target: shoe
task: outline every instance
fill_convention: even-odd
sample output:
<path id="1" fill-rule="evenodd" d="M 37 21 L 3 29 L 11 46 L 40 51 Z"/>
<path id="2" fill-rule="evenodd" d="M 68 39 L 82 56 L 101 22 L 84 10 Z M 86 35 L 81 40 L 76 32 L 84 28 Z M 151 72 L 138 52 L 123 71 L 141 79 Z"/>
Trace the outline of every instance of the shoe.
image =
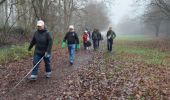
<path id="1" fill-rule="evenodd" d="M 53 72 L 46 72 L 45 76 L 47 77 L 45 78 L 50 78 L 52 73 Z"/>
<path id="2" fill-rule="evenodd" d="M 32 81 L 38 80 L 37 79 L 37 75 L 31 75 L 28 79 Z"/>
<path id="3" fill-rule="evenodd" d="M 73 64 L 73 62 L 70 62 L 71 67 Z"/>

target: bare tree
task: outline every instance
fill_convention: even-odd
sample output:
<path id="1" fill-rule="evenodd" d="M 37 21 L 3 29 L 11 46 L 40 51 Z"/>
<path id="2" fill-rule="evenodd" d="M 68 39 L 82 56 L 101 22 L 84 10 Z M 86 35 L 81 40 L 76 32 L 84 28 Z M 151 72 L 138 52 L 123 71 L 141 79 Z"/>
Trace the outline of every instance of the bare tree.
<path id="1" fill-rule="evenodd" d="M 0 30 L 1 35 L 3 35 L 6 40 L 10 40 L 4 35 L 9 35 L 10 39 L 11 38 L 10 33 L 11 31 L 13 35 L 16 28 L 18 31 L 18 28 L 24 31 L 24 34 L 30 34 L 32 29 L 35 28 L 36 21 L 40 19 L 44 20 L 47 28 L 56 33 L 55 35 L 61 33 L 65 33 L 65 31 L 67 31 L 68 26 L 71 24 L 75 25 L 76 29 L 80 31 L 87 25 L 90 25 L 90 27 L 97 27 L 102 29 L 107 26 L 108 20 L 107 15 L 104 10 L 105 6 L 103 7 L 102 3 L 98 3 L 100 4 L 93 10 L 93 7 L 89 8 L 91 4 L 89 5 L 89 0 L 82 0 L 84 1 L 76 0 L 1 0 L 0 3 L 0 10 L 1 10 L 0 14 L 1 24 L 0 28 L 4 26 L 4 31 Z M 0 41 L 4 41 L 5 43 L 5 40 Z"/>
<path id="2" fill-rule="evenodd" d="M 158 37 L 160 32 L 160 28 L 162 24 L 163 21 L 164 23 L 167 19 L 167 21 L 170 20 L 170 1 L 166 0 L 148 0 L 140 1 L 142 0 L 137 0 L 139 3 L 139 1 L 144 2 L 149 2 L 148 6 L 147 6 L 143 19 L 144 17 L 144 22 L 147 24 L 153 25 L 155 28 L 155 33 L 156 37 Z"/>
<path id="3" fill-rule="evenodd" d="M 107 12 L 105 8 L 106 8 L 105 4 L 104 6 L 102 2 L 98 3 L 93 3 L 89 4 L 86 8 L 87 14 L 87 19 L 86 24 L 92 28 L 97 28 L 101 30 L 103 30 L 107 28 L 110 23 L 110 21 L 108 17 Z"/>
<path id="4" fill-rule="evenodd" d="M 0 3 L 0 5 L 4 3 L 6 0 L 1 0 Z"/>
<path id="5" fill-rule="evenodd" d="M 151 5 L 158 7 L 161 11 L 163 13 L 169 17 L 170 17 L 170 1 L 166 0 L 152 0 L 151 3 Z"/>

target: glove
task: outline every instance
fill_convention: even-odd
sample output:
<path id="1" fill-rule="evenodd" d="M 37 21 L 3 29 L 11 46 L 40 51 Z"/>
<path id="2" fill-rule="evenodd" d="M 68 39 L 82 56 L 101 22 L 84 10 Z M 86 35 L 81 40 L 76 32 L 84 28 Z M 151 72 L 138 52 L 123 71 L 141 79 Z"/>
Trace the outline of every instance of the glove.
<path id="1" fill-rule="evenodd" d="M 79 49 L 80 49 L 80 44 L 76 44 L 76 48 Z"/>
<path id="2" fill-rule="evenodd" d="M 31 51 L 31 48 L 28 48 L 28 51 Z"/>
<path id="3" fill-rule="evenodd" d="M 52 55 L 51 54 L 46 52 L 45 55 L 46 58 L 48 58 Z"/>
<path id="4" fill-rule="evenodd" d="M 65 42 L 63 40 L 62 45 L 62 46 L 60 47 L 65 48 Z"/>

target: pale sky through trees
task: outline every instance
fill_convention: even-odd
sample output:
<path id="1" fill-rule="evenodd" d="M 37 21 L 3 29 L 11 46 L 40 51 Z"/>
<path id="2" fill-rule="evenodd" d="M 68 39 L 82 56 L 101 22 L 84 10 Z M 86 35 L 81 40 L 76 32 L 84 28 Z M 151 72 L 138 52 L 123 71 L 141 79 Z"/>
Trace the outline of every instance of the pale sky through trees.
<path id="1" fill-rule="evenodd" d="M 112 5 L 112 10 L 111 14 L 113 15 L 113 21 L 116 25 L 121 19 L 121 18 L 127 15 L 132 14 L 133 7 L 132 9 L 131 5 L 133 4 L 133 0 L 115 0 L 115 2 L 113 6 Z"/>
<path id="2" fill-rule="evenodd" d="M 109 13 L 110 11 L 109 15 L 111 15 L 112 22 L 115 24 L 118 24 L 121 20 L 122 18 L 127 16 L 128 17 L 134 18 L 135 17 L 139 15 L 143 14 L 144 10 L 144 6 L 138 6 L 140 5 L 135 2 L 137 0 L 115 0 L 114 2 L 113 0 L 113 5 L 109 5 L 111 6 L 111 10 L 109 9 L 110 10 Z"/>

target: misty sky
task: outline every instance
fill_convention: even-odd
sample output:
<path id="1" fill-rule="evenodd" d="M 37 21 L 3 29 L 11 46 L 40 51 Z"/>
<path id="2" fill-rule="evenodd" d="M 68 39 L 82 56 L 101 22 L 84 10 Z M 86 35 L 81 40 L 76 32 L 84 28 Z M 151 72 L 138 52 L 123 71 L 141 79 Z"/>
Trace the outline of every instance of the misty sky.
<path id="1" fill-rule="evenodd" d="M 134 18 L 136 16 L 142 14 L 144 10 L 144 6 L 137 6 L 139 5 L 135 4 L 135 0 L 115 0 L 113 4 L 115 5 L 111 6 L 112 7 L 110 11 L 111 18 L 114 24 L 116 24 L 120 22 L 122 18 L 127 16 L 128 17 Z"/>
<path id="2" fill-rule="evenodd" d="M 131 6 L 133 2 L 133 0 L 115 0 L 114 6 L 112 6 L 112 10 L 111 14 L 112 14 L 114 18 L 113 20 L 116 24 L 117 23 L 121 20 L 121 18 L 129 14 L 131 14 L 132 9 L 133 11 L 133 7 L 131 7 Z"/>

